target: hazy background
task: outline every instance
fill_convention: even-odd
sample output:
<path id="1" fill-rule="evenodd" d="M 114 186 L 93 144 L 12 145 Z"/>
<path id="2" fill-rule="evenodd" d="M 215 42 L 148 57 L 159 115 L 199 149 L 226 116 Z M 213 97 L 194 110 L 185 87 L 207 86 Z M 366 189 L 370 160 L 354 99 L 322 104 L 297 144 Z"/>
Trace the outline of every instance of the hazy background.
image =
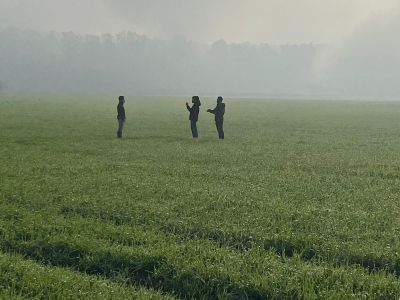
<path id="1" fill-rule="evenodd" d="M 0 89 L 6 92 L 31 92 L 113 94 L 188 95 L 192 94 L 291 97 L 400 98 L 400 6 L 397 0 L 227 0 L 68 0 L 0 0 Z"/>

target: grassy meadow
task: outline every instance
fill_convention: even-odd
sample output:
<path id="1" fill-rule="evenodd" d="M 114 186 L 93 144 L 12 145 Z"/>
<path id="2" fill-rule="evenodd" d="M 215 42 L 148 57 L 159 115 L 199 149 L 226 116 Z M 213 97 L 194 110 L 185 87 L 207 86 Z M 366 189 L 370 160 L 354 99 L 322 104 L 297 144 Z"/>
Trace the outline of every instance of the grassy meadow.
<path id="1" fill-rule="evenodd" d="M 226 99 L 225 141 L 218 140 L 213 118 L 205 109 L 215 107 L 215 99 L 203 98 L 198 125 L 199 140 L 192 139 L 185 102 L 191 98 L 150 98 L 126 97 L 125 106 L 127 117 L 122 140 L 117 140 L 116 97 L 72 96 L 19 96 L 1 95 L 0 100 L 0 299 L 386 299 L 400 299 L 400 102 L 366 101 L 301 101 Z"/>

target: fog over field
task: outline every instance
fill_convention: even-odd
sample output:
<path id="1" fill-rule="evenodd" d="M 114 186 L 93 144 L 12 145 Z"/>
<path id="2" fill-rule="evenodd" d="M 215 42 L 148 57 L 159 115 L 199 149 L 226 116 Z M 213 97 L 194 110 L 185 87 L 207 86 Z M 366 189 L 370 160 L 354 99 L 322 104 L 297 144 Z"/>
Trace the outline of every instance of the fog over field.
<path id="1" fill-rule="evenodd" d="M 157 0 L 70 0 L 0 0 L 0 88 L 3 92 L 48 93 L 166 95 L 186 95 L 190 94 L 211 95 L 218 94 L 244 96 L 371 98 L 400 98 L 400 6 L 396 0 L 287 0 L 283 1 L 239 0 L 192 1 L 176 0 L 165 1 Z"/>

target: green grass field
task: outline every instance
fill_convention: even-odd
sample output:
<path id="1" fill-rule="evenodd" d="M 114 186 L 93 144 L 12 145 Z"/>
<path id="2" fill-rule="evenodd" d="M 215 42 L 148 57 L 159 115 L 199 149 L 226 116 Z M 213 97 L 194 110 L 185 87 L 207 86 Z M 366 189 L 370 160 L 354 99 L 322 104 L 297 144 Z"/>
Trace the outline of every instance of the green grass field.
<path id="1" fill-rule="evenodd" d="M 0 101 L 0 298 L 7 299 L 400 299 L 400 102 L 288 101 L 226 99 L 225 141 L 218 140 L 212 117 L 205 109 L 215 107 L 215 99 L 203 98 L 198 126 L 200 139 L 192 140 L 185 98 L 144 98 L 126 97 L 127 120 L 122 141 L 116 139 L 116 99 L 111 97 L 35 96 L 2 96 Z"/>

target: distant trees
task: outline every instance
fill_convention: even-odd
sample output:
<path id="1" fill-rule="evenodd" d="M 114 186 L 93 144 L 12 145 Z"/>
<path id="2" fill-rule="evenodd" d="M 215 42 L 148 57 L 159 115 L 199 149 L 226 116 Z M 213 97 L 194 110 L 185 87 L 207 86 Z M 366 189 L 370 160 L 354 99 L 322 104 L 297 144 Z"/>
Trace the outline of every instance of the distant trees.
<path id="1" fill-rule="evenodd" d="M 297 93 L 301 91 L 301 87 L 310 75 L 312 64 L 316 51 L 316 45 L 290 45 L 271 47 L 267 44 L 255 45 L 249 43 L 237 44 L 228 44 L 222 39 L 209 46 L 190 41 L 181 36 L 176 36 L 169 40 L 151 39 L 133 32 L 122 32 L 117 35 L 104 34 L 100 36 L 86 35 L 78 35 L 72 32 L 57 34 L 55 32 L 41 33 L 34 31 L 23 31 L 13 28 L 8 28 L 0 31 L 0 76 L 6 84 L 9 91 L 20 92 L 79 93 L 128 94 L 192 94 L 193 92 L 201 94 L 258 94 Z"/>
<path id="2" fill-rule="evenodd" d="M 273 46 L 266 44 L 257 45 L 249 43 L 229 44 L 223 39 L 217 41 L 210 46 L 191 41 L 181 36 L 176 36 L 169 40 L 154 39 L 128 31 L 116 35 L 104 34 L 100 36 L 86 35 L 78 35 L 72 32 L 58 34 L 54 32 L 44 33 L 7 28 L 0 31 L 0 77 L 9 92 L 87 93 L 92 94 L 171 94 L 177 95 L 196 94 L 253 95 L 298 94 L 317 93 L 322 91 L 313 82 L 313 63 L 321 46 L 310 44 Z"/>

